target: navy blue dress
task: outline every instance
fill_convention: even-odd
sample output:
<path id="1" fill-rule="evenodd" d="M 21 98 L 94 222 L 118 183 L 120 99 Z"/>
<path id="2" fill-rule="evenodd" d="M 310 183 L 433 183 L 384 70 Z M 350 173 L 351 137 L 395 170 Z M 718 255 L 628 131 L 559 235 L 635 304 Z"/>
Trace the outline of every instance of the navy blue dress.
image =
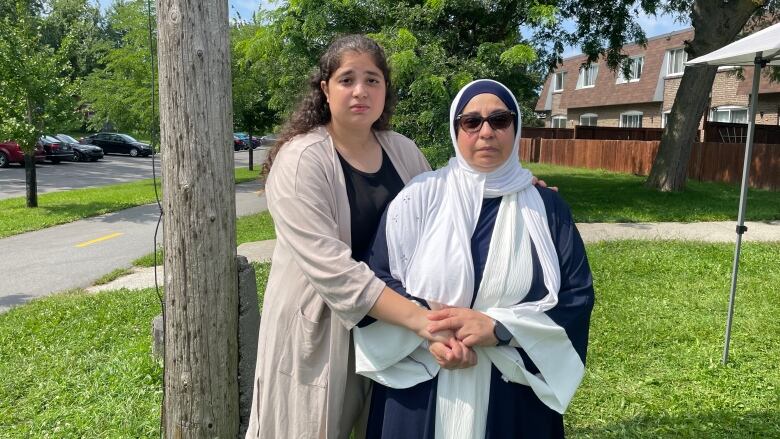
<path id="1" fill-rule="evenodd" d="M 564 329 L 584 364 L 588 340 L 589 320 L 594 301 L 591 274 L 582 240 L 575 226 L 568 206 L 556 192 L 543 188 L 537 188 L 544 202 L 553 243 L 556 247 L 561 269 L 561 284 L 558 304 L 546 314 Z M 521 439 L 564 438 L 563 416 L 541 403 L 530 387 L 502 380 L 500 371 L 493 365 L 492 369 L 485 439 Z M 367 433 L 368 439 L 434 439 L 437 377 L 407 389 L 392 389 L 373 382 Z M 479 219 L 471 243 L 475 275 L 475 287 L 473 304 L 483 275 L 492 233 L 501 199 L 484 199 Z M 372 270 L 394 290 L 409 297 L 399 280 L 393 278 L 390 273 L 385 229 L 386 220 L 383 215 L 367 261 Z M 536 301 L 548 294 L 542 278 L 542 268 L 532 242 L 533 277 L 529 293 L 523 301 Z M 527 369 L 534 373 L 538 372 L 530 359 L 521 348 L 517 348 Z M 365 326 L 374 321 L 368 317 L 358 325 Z"/>

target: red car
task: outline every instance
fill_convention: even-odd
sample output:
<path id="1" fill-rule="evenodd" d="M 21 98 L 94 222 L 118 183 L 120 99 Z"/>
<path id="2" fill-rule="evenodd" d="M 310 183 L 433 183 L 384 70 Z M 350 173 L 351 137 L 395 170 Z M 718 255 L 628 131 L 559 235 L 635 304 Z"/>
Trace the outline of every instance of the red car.
<path id="1" fill-rule="evenodd" d="M 24 154 L 18 144 L 12 141 L 8 141 L 4 142 L 0 142 L 0 168 L 5 168 L 11 163 L 19 163 L 24 165 Z M 41 145 L 36 145 L 35 152 L 35 159 L 36 163 L 43 162 L 46 156 L 45 152 Z"/>

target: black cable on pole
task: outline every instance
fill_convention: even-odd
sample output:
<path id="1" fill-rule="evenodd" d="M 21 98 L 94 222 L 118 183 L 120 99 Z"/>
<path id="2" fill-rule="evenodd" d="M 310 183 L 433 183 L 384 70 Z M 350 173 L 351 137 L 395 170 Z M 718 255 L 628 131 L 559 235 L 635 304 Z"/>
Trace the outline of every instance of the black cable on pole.
<path id="1" fill-rule="evenodd" d="M 167 337 L 165 332 L 166 318 L 165 302 L 160 291 L 157 270 L 158 263 L 157 256 L 158 236 L 163 216 L 163 211 L 157 186 L 156 163 L 157 150 L 156 146 L 157 127 L 155 123 L 156 119 L 155 65 L 156 54 L 155 53 L 151 0 L 147 0 L 148 37 L 150 58 L 150 83 L 151 95 L 150 99 L 151 111 L 150 131 L 152 154 L 152 173 L 155 196 L 159 211 L 158 218 L 153 238 L 153 248 L 154 276 L 155 290 L 160 304 L 163 322 L 163 354 L 162 398 L 160 410 L 159 437 L 164 438 L 164 412 L 166 392 L 165 371 L 165 363 L 166 357 L 165 353 L 166 339 Z"/>

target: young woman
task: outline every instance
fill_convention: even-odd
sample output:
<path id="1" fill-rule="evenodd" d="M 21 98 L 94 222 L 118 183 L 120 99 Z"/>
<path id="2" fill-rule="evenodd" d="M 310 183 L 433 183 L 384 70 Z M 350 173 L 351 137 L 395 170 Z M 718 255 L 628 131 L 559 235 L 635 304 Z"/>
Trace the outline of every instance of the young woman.
<path id="1" fill-rule="evenodd" d="M 367 315 L 402 327 L 426 339 L 440 342 L 452 368 L 473 365 L 475 355 L 447 331 L 434 335 L 427 331 L 429 311 L 416 305 L 388 288 L 363 262 L 383 211 L 408 180 L 430 168 L 414 142 L 388 129 L 393 103 L 389 69 L 382 49 L 372 40 L 358 34 L 336 39 L 321 58 L 317 72 L 310 79 L 308 94 L 291 118 L 269 156 L 266 189 L 268 205 L 276 227 L 277 241 L 265 296 L 260 328 L 252 412 L 246 438 L 347 438 L 367 398 L 369 381 L 355 374 L 350 330 Z"/>
<path id="2" fill-rule="evenodd" d="M 533 187 L 531 173 L 521 167 L 518 156 L 520 123 L 518 104 L 506 86 L 491 80 L 479 80 L 466 85 L 455 98 L 450 111 L 450 128 L 456 156 L 442 169 L 417 176 L 391 201 L 372 246 L 369 266 L 389 286 L 431 310 L 429 331 L 450 330 L 477 354 L 475 367 L 452 370 L 439 367 L 449 362 L 440 342 L 431 343 L 409 330 L 379 321 L 354 329 L 357 372 L 376 381 L 372 393 L 367 437 L 386 439 L 470 439 L 563 438 L 563 414 L 583 377 L 590 316 L 594 300 L 591 275 L 584 247 L 565 202 L 554 191 Z"/>

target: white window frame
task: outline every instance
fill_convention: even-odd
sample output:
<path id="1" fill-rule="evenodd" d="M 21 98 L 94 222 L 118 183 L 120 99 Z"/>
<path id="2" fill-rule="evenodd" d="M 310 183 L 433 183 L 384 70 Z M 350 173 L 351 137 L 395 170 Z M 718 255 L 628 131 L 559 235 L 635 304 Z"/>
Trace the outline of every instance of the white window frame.
<path id="1" fill-rule="evenodd" d="M 551 122 L 551 128 L 566 128 L 567 124 L 567 117 L 562 115 L 557 115 L 552 117 Z M 556 126 L 556 122 L 558 122 L 562 120 L 563 122 L 563 126 L 559 127 Z"/>
<path id="2" fill-rule="evenodd" d="M 716 122 L 715 117 L 715 113 L 720 112 L 728 112 L 729 116 L 729 120 L 725 123 L 743 123 L 747 124 L 749 116 L 748 107 L 742 106 L 728 105 L 730 106 L 722 106 L 716 107 L 710 110 L 709 115 L 709 121 Z M 745 112 L 745 122 L 734 122 L 733 119 L 734 112 L 738 112 L 736 111 Z"/>
<path id="3" fill-rule="evenodd" d="M 580 69 L 579 74 L 577 85 L 577 89 L 589 88 L 595 87 L 596 80 L 598 75 L 598 64 L 593 63 L 588 66 Z"/>
<path id="4" fill-rule="evenodd" d="M 557 72 L 553 74 L 553 92 L 560 92 L 564 90 L 564 84 L 566 72 L 561 71 L 563 72 Z"/>
<path id="5" fill-rule="evenodd" d="M 627 111 L 629 112 L 624 112 L 620 114 L 620 127 L 631 127 L 633 128 L 635 126 L 627 126 L 624 122 L 624 116 L 627 117 L 634 117 L 638 116 L 639 118 L 639 126 L 636 126 L 636 128 L 641 128 L 642 126 L 643 113 L 639 111 Z"/>
<path id="6" fill-rule="evenodd" d="M 671 110 L 667 110 L 662 112 L 662 115 L 661 128 L 665 128 L 668 123 L 668 118 L 671 112 Z"/>
<path id="7" fill-rule="evenodd" d="M 644 63 L 644 55 L 639 56 L 634 56 L 630 57 L 630 70 L 628 79 L 625 76 L 622 67 L 620 69 L 618 73 L 617 84 L 637 82 L 641 79 Z"/>
<path id="8" fill-rule="evenodd" d="M 586 113 L 581 115 L 580 116 L 579 121 L 579 125 L 584 126 L 597 126 L 598 120 L 598 115 L 594 113 Z M 583 118 L 595 118 L 596 120 L 594 124 L 592 125 L 589 124 L 587 125 L 583 123 Z"/>
<path id="9" fill-rule="evenodd" d="M 671 49 L 666 52 L 667 61 L 666 76 L 669 77 L 675 77 L 680 76 L 684 73 L 685 63 L 687 60 L 687 52 L 685 52 L 684 48 L 678 48 L 674 49 Z M 680 71 L 673 71 L 673 69 L 677 56 L 682 56 L 682 60 L 680 64 Z"/>

